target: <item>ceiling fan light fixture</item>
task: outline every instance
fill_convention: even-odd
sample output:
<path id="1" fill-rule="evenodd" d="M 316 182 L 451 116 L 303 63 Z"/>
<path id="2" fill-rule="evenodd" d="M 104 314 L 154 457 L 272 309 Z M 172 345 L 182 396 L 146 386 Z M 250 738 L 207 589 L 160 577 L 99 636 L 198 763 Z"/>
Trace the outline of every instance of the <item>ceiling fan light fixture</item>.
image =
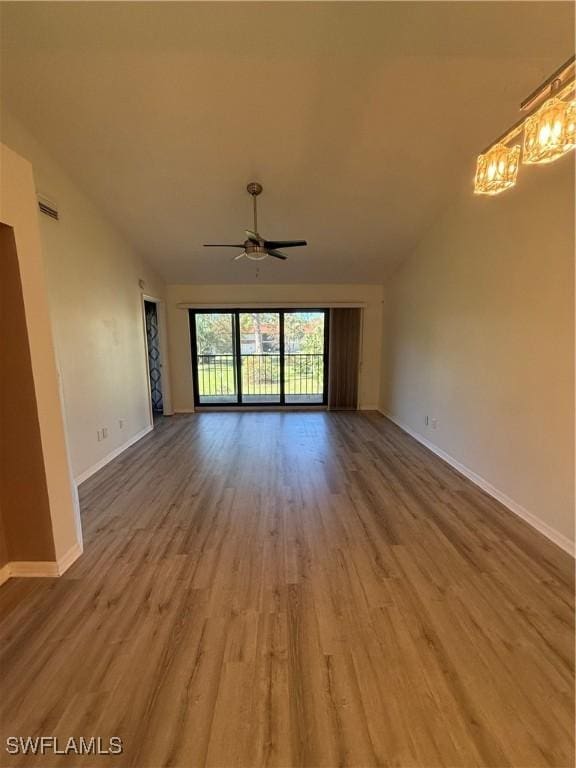
<path id="1" fill-rule="evenodd" d="M 477 161 L 474 190 L 475 194 L 496 195 L 515 185 L 518 172 L 520 152 L 520 144 L 509 147 L 501 143 L 496 143 L 485 153 L 478 156 Z"/>
<path id="2" fill-rule="evenodd" d="M 261 261 L 269 256 L 275 259 L 284 261 L 289 257 L 277 249 L 284 248 L 302 247 L 307 245 L 307 240 L 268 240 L 262 237 L 258 231 L 257 206 L 257 198 L 263 191 L 262 185 L 257 182 L 250 182 L 247 186 L 248 193 L 252 196 L 253 202 L 254 225 L 252 230 L 244 230 L 247 238 L 243 243 L 227 244 L 205 244 L 204 247 L 234 248 L 239 248 L 243 251 L 234 257 L 232 261 L 238 261 L 245 257 L 253 261 Z"/>
<path id="3" fill-rule="evenodd" d="M 576 101 L 563 101 L 554 96 L 546 101 L 538 111 L 526 119 L 524 130 L 523 162 L 527 164 L 542 164 L 554 161 L 570 150 L 576 148 Z"/>

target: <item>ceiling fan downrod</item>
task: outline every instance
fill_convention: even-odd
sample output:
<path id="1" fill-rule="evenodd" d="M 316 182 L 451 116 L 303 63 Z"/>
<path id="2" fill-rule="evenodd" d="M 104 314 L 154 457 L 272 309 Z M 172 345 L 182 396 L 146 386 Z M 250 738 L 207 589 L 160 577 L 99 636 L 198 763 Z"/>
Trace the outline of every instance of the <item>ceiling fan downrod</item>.
<path id="1" fill-rule="evenodd" d="M 247 186 L 248 193 L 252 196 L 253 200 L 254 231 L 258 235 L 257 218 L 257 196 L 261 194 L 263 190 L 263 188 L 261 184 L 257 182 L 250 182 Z"/>

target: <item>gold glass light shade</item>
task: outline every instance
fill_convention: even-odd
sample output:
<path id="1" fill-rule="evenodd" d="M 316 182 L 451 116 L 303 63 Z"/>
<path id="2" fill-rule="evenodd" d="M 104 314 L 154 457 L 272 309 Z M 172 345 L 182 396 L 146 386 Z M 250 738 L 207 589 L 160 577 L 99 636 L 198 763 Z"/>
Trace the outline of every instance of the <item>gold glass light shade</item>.
<path id="1" fill-rule="evenodd" d="M 520 145 L 509 147 L 498 142 L 486 152 L 478 157 L 476 171 L 474 193 L 479 194 L 495 195 L 515 185 L 518 171 L 520 150 Z"/>
<path id="2" fill-rule="evenodd" d="M 570 150 L 576 148 L 576 102 L 566 102 L 554 97 L 546 101 L 538 111 L 526 120 L 524 131 L 524 141 L 523 162 L 530 164 L 551 162 Z"/>

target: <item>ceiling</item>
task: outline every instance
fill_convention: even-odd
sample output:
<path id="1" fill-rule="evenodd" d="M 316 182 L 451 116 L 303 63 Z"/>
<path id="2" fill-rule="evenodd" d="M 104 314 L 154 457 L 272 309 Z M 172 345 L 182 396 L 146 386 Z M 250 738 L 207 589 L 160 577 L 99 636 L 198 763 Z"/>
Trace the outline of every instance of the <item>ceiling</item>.
<path id="1" fill-rule="evenodd" d="M 541 2 L 396 2 L 20 3 L 2 3 L 2 95 L 4 103 L 27 126 L 168 282 L 250 282 L 256 279 L 255 263 L 229 261 L 234 251 L 201 248 L 203 242 L 236 242 L 253 220 L 245 183 L 254 179 L 265 185 L 259 208 L 260 231 L 270 239 L 307 238 L 309 247 L 293 250 L 287 263 L 271 259 L 259 263 L 259 282 L 380 282 L 391 264 L 411 250 L 441 209 L 462 189 L 471 186 L 476 153 L 518 118 L 518 103 L 573 52 L 574 4 Z"/>

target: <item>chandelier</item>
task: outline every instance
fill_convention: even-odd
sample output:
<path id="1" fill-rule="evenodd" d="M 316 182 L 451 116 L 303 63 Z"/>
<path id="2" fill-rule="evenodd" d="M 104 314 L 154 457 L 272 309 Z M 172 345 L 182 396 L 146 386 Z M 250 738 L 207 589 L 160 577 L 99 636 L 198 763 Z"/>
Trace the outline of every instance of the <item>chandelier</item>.
<path id="1" fill-rule="evenodd" d="M 520 162 L 528 165 L 550 163 L 576 147 L 576 103 L 574 99 L 575 77 L 575 57 L 573 56 L 521 103 L 520 110 L 528 113 L 478 156 L 474 186 L 475 194 L 496 195 L 516 185 Z M 518 138 L 523 131 L 523 142 L 518 144 Z"/>

